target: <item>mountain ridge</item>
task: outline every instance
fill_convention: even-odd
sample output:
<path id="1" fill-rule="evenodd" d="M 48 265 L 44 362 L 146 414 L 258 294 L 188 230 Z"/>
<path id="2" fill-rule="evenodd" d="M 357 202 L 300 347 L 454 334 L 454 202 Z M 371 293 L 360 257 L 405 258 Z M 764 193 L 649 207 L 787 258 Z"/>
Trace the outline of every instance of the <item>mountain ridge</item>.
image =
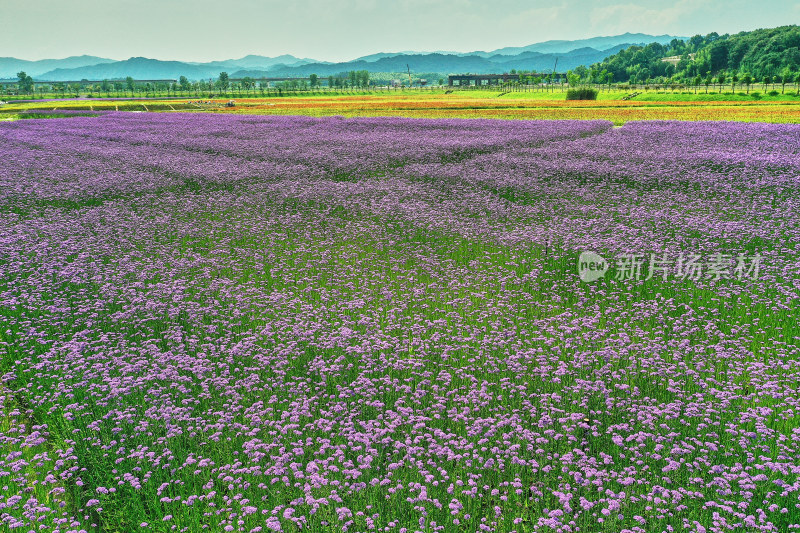
<path id="1" fill-rule="evenodd" d="M 80 55 L 57 59 L 25 60 L 12 57 L 0 57 L 0 78 L 8 78 L 15 77 L 18 72 L 23 71 L 32 76 L 39 76 L 56 68 L 77 68 L 99 64 L 116 62 L 116 60 L 96 56 L 86 55 Z"/>
<path id="2" fill-rule="evenodd" d="M 24 70 L 35 79 L 60 82 L 81 80 L 122 79 L 130 76 L 136 79 L 178 79 L 181 75 L 193 80 L 216 78 L 221 71 L 229 72 L 230 77 L 303 77 L 313 74 L 328 76 L 351 70 L 367 70 L 373 72 L 404 72 L 410 64 L 416 72 L 447 74 L 469 72 L 479 74 L 516 69 L 523 70 L 550 71 L 558 58 L 559 71 L 597 63 L 627 47 L 655 42 L 665 44 L 678 37 L 627 33 L 616 36 L 605 36 L 574 40 L 552 40 L 520 47 L 506 47 L 487 52 L 482 51 L 466 52 L 380 52 L 341 62 L 327 62 L 285 54 L 274 57 L 250 54 L 238 59 L 228 59 L 203 62 L 193 62 L 133 57 L 119 61 L 91 56 L 75 56 L 61 60 L 26 61 L 13 58 L 0 58 L 0 78 L 14 78 L 19 70 Z M 54 66 L 47 71 L 36 66 Z"/>
<path id="3" fill-rule="evenodd" d="M 589 48 L 580 48 L 564 54 L 546 54 L 527 50 L 518 56 L 498 55 L 483 57 L 475 55 L 459 56 L 448 54 L 432 53 L 421 55 L 401 55 L 385 57 L 372 61 L 359 60 L 349 62 L 324 65 L 320 64 L 310 64 L 264 70 L 240 70 L 231 74 L 232 78 L 253 77 L 305 77 L 311 74 L 327 76 L 350 70 L 368 70 L 374 72 L 404 72 L 408 65 L 412 65 L 415 72 L 434 72 L 443 75 L 458 73 L 486 74 L 514 70 L 530 70 L 549 73 L 553 68 L 557 57 L 560 71 L 570 70 L 582 65 L 589 65 L 595 63 L 628 47 L 628 44 L 621 44 L 609 50 L 596 50 Z"/>

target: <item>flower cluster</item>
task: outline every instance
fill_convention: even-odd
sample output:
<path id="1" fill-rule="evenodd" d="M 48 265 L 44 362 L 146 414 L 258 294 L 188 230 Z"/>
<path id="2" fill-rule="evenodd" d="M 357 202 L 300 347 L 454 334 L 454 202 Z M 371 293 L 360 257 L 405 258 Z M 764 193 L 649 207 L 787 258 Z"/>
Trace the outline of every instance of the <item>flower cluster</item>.
<path id="1" fill-rule="evenodd" d="M 535 531 L 789 531 L 800 526 L 800 380 L 797 264 L 800 239 L 800 127 L 791 125 L 686 123 L 530 122 L 110 113 L 99 116 L 0 123 L 0 523 L 1 527 L 56 531 Z M 583 284 L 574 265 L 582 249 L 603 254 L 757 253 L 764 259 L 756 279 L 604 280 Z"/>

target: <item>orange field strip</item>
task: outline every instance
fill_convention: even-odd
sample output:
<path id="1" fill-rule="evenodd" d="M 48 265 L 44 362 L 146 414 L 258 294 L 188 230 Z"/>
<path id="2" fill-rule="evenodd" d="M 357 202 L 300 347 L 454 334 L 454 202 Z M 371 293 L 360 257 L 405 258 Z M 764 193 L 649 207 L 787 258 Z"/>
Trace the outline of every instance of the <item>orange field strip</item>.
<path id="1" fill-rule="evenodd" d="M 427 99 L 373 97 L 345 97 L 341 98 L 311 98 L 307 99 L 285 98 L 241 100 L 234 108 L 215 108 L 215 112 L 231 113 L 327 116 L 331 115 L 354 116 L 400 116 L 416 118 L 487 118 L 512 119 L 606 119 L 619 124 L 633 120 L 739 121 L 758 122 L 800 123 L 800 104 L 793 102 L 749 102 L 745 101 L 715 102 L 682 101 L 644 102 L 613 100 L 590 101 L 466 99 L 431 98 Z"/>

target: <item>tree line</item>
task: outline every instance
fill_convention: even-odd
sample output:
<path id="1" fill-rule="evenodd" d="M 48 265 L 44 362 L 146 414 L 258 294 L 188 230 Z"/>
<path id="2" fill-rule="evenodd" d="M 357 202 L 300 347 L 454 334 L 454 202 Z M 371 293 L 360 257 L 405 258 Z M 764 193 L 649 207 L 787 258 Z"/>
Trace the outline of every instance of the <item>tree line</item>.
<path id="1" fill-rule="evenodd" d="M 54 92 L 69 93 L 76 92 L 85 87 L 98 92 L 130 92 L 131 94 L 157 92 L 198 92 L 238 90 L 250 91 L 271 87 L 273 83 L 248 77 L 233 81 L 227 72 L 221 72 L 217 79 L 190 81 L 186 76 L 182 76 L 175 82 L 146 82 L 138 81 L 129 76 L 123 80 L 104 80 L 95 84 L 87 80 L 71 84 L 67 83 L 55 82 L 49 84 Z M 274 87 L 292 90 L 313 89 L 326 85 L 332 88 L 366 88 L 371 85 L 370 74 L 368 70 L 355 70 L 328 76 L 324 80 L 314 73 L 306 80 L 290 80 L 274 82 Z M 34 94 L 35 83 L 32 77 L 23 71 L 17 74 L 17 91 L 22 94 Z"/>
<path id="2" fill-rule="evenodd" d="M 800 71 L 800 26 L 784 26 L 739 33 L 734 35 L 711 33 L 705 36 L 697 35 L 685 41 L 674 39 L 668 44 L 651 43 L 645 46 L 633 46 L 619 52 L 590 67 L 578 67 L 573 72 L 582 80 L 593 82 L 598 78 L 611 76 L 614 81 L 642 84 L 647 83 L 679 83 L 694 85 L 725 83 L 748 80 L 752 83 L 781 84 L 794 83 Z M 662 61 L 673 56 L 674 61 Z"/>

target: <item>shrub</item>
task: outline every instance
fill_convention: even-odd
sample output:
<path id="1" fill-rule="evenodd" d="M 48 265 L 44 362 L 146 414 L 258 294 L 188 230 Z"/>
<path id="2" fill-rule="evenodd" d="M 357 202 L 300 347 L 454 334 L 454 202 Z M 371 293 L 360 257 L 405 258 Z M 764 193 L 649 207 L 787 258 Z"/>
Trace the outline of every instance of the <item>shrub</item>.
<path id="1" fill-rule="evenodd" d="M 769 96 L 777 96 L 781 93 L 777 92 L 779 91 L 773 90 L 768 93 Z"/>
<path id="2" fill-rule="evenodd" d="M 757 92 L 752 92 L 750 95 L 752 98 L 758 100 L 762 98 L 761 93 L 756 91 Z"/>
<path id="3" fill-rule="evenodd" d="M 598 95 L 598 90 L 590 87 L 578 87 L 576 88 L 572 88 L 567 91 L 566 100 L 596 100 Z"/>

